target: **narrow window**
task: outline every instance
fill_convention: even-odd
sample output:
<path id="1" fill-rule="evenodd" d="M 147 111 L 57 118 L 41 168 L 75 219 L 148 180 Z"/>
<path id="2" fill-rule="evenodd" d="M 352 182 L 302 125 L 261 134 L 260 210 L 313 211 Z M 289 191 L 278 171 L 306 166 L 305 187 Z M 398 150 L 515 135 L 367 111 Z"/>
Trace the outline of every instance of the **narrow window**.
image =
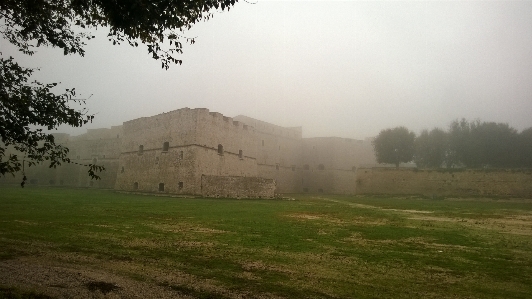
<path id="1" fill-rule="evenodd" d="M 281 146 L 278 146 L 278 150 L 280 150 Z"/>
<path id="2" fill-rule="evenodd" d="M 78 161 L 80 158 L 79 154 L 77 157 Z"/>
<path id="3" fill-rule="evenodd" d="M 219 155 L 223 155 L 224 152 L 223 147 L 220 143 L 218 146 L 218 153 Z"/>
<path id="4" fill-rule="evenodd" d="M 104 154 L 103 156 L 104 160 L 106 156 Z"/>
<path id="5" fill-rule="evenodd" d="M 292 167 L 292 171 L 295 171 L 296 170 L 296 166 L 294 165 L 292 165 L 291 169 Z"/>
<path id="6" fill-rule="evenodd" d="M 264 140 L 262 140 L 262 146 L 264 146 Z"/>
<path id="7" fill-rule="evenodd" d="M 94 181 L 90 181 L 89 186 L 92 187 L 94 186 Z"/>
<path id="8" fill-rule="evenodd" d="M 134 190 L 138 190 L 139 184 L 138 182 L 134 182 L 133 190 L 134 188 Z"/>
<path id="9" fill-rule="evenodd" d="M 143 153 L 143 145 L 139 145 L 138 151 L 138 155 L 142 155 Z"/>
<path id="10" fill-rule="evenodd" d="M 309 170 L 309 165 L 307 164 L 304 165 L 304 170 Z"/>
<path id="11" fill-rule="evenodd" d="M 356 166 L 353 166 L 352 169 L 352 171 L 356 171 Z"/>
<path id="12" fill-rule="evenodd" d="M 243 151 L 241 150 L 239 150 L 239 158 L 242 159 L 243 159 Z"/>
<path id="13" fill-rule="evenodd" d="M 179 182 L 178 184 L 178 188 L 179 190 L 183 189 L 183 182 Z"/>
<path id="14" fill-rule="evenodd" d="M 182 159 L 183 159 L 183 151 L 180 151 L 179 158 Z"/>
<path id="15" fill-rule="evenodd" d="M 122 173 L 124 173 L 124 167 L 122 165 L 121 172 Z"/>
<path id="16" fill-rule="evenodd" d="M 279 164 L 276 164 L 276 170 L 279 170 Z"/>
<path id="17" fill-rule="evenodd" d="M 158 191 L 163 192 L 164 190 L 164 183 L 159 183 L 159 186 Z"/>
<path id="18" fill-rule="evenodd" d="M 119 134 L 117 134 L 117 138 L 119 138 Z"/>
<path id="19" fill-rule="evenodd" d="M 323 164 L 319 164 L 318 166 L 318 170 L 324 170 L 325 168 Z"/>
<path id="20" fill-rule="evenodd" d="M 163 152 L 167 152 L 169 149 L 169 142 L 164 142 L 163 144 L 163 148 L 162 150 Z"/>
<path id="21" fill-rule="evenodd" d="M 92 163 L 93 164 L 95 165 L 97 163 L 97 159 L 95 158 L 93 158 Z"/>
<path id="22" fill-rule="evenodd" d="M 155 164 L 159 164 L 159 157 L 156 157 L 155 162 Z"/>

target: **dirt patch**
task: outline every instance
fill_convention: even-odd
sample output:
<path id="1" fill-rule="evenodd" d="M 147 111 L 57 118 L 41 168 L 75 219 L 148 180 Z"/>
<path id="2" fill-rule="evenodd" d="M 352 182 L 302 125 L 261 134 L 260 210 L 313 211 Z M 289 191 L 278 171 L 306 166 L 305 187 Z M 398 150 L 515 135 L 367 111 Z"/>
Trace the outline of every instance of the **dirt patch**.
<path id="1" fill-rule="evenodd" d="M 162 224 L 158 225 L 149 225 L 152 227 L 161 230 L 169 232 L 180 233 L 192 233 L 213 234 L 217 234 L 228 233 L 228 231 L 221 230 L 210 228 L 200 226 L 196 226 L 188 224 Z"/>
<path id="2" fill-rule="evenodd" d="M 300 219 L 311 220 L 321 219 L 322 217 L 322 216 L 307 214 L 290 214 L 285 216 L 289 217 L 296 218 Z"/>
<path id="3" fill-rule="evenodd" d="M 483 218 L 479 219 L 475 218 L 458 218 L 431 216 L 423 216 L 419 215 L 408 217 L 408 219 L 425 221 L 448 222 L 460 223 L 460 224 L 468 227 L 481 228 L 497 231 L 503 233 L 532 236 L 532 214 L 526 214 L 517 216 L 507 217 L 500 215 L 492 215 L 488 218 Z"/>
<path id="4" fill-rule="evenodd" d="M 120 289 L 120 287 L 113 283 L 106 282 L 102 281 L 91 281 L 85 284 L 85 285 L 89 291 L 94 292 L 98 291 L 104 294 L 107 294 L 111 292 L 116 291 Z"/>
<path id="5" fill-rule="evenodd" d="M 180 297 L 180 294 L 163 288 L 125 277 L 119 276 L 104 270 L 87 269 L 76 265 L 64 265 L 53 264 L 45 260 L 34 258 L 19 258 L 17 259 L 0 261 L 0 284 L 14 287 L 21 290 L 29 291 L 54 298 L 172 298 Z"/>

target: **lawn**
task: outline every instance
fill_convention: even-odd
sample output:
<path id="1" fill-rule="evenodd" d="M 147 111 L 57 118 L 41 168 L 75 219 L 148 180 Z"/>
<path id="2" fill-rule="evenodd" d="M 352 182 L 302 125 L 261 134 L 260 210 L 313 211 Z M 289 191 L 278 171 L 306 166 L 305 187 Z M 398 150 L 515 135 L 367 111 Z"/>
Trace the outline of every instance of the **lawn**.
<path id="1" fill-rule="evenodd" d="M 317 195 L 294 195 L 287 199 L 257 200 L 183 198 L 121 193 L 104 190 L 33 187 L 23 188 L 0 186 L 0 297 L 43 298 L 305 298 L 530 298 L 532 291 L 532 199 L 424 199 L 417 197 L 385 197 Z"/>

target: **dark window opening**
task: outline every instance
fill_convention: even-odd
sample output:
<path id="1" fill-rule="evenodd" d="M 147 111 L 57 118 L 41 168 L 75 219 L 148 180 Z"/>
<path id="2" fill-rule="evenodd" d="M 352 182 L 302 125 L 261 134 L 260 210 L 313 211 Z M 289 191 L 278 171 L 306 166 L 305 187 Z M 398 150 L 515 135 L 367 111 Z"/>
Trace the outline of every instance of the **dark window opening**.
<path id="1" fill-rule="evenodd" d="M 239 150 L 239 158 L 242 159 L 243 159 L 243 151 L 241 150 Z"/>
<path id="2" fill-rule="evenodd" d="M 122 173 L 124 173 L 124 167 L 122 165 L 121 172 Z"/>
<path id="3" fill-rule="evenodd" d="M 224 152 L 223 147 L 220 143 L 218 146 L 218 153 L 219 155 L 223 155 Z"/>
<path id="4" fill-rule="evenodd" d="M 178 185 L 178 187 L 180 190 L 183 189 L 183 182 L 179 182 Z"/>
<path id="5" fill-rule="evenodd" d="M 164 183 L 159 183 L 158 191 L 163 192 L 164 190 Z"/>
<path id="6" fill-rule="evenodd" d="M 304 165 L 304 170 L 309 170 L 309 165 L 307 164 Z"/>
<path id="7" fill-rule="evenodd" d="M 159 157 L 156 157 L 155 160 L 155 164 L 159 164 Z"/>
<path id="8" fill-rule="evenodd" d="M 319 164 L 318 166 L 318 170 L 324 170 L 325 168 L 323 164 Z"/>
<path id="9" fill-rule="evenodd" d="M 138 182 L 134 182 L 133 190 L 134 188 L 134 190 L 138 190 L 139 184 Z"/>
<path id="10" fill-rule="evenodd" d="M 119 134 L 117 134 L 117 138 L 119 138 Z"/>
<path id="11" fill-rule="evenodd" d="M 143 153 L 143 145 L 139 145 L 138 151 L 138 155 L 142 155 Z"/>
<path id="12" fill-rule="evenodd" d="M 103 155 L 103 159 L 104 158 L 107 156 Z"/>
<path id="13" fill-rule="evenodd" d="M 279 164 L 276 164 L 276 170 L 279 170 Z"/>
<path id="14" fill-rule="evenodd" d="M 294 171 L 296 170 L 296 166 L 294 165 L 293 164 L 291 168 L 293 172 Z"/>
<path id="15" fill-rule="evenodd" d="M 164 142 L 163 144 L 163 148 L 162 150 L 163 152 L 167 152 L 169 149 L 169 142 Z"/>
<path id="16" fill-rule="evenodd" d="M 183 151 L 180 151 L 179 158 L 182 159 L 183 159 Z"/>
<path id="17" fill-rule="evenodd" d="M 262 146 L 264 146 L 264 140 L 262 140 Z"/>

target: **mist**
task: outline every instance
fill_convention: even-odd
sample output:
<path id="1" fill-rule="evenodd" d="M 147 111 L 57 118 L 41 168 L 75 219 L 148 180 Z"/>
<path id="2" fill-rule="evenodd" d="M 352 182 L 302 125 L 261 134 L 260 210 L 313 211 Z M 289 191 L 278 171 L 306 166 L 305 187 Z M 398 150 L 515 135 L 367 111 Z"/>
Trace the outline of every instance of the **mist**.
<path id="1" fill-rule="evenodd" d="M 146 47 L 114 46 L 107 40 L 105 27 L 93 32 L 97 38 L 87 42 L 85 57 L 63 55 L 60 49 L 40 48 L 35 56 L 22 56 L 6 41 L 1 42 L 3 56 L 14 56 L 24 66 L 41 68 L 33 77 L 43 82 L 62 82 L 57 91 L 75 87 L 80 98 L 86 98 L 88 111 L 96 115 L 94 122 L 82 128 L 61 127 L 58 131 L 77 135 L 89 128 L 109 127 L 136 118 L 153 115 L 185 107 L 210 109 L 228 116 L 244 115 L 286 127 L 303 126 L 303 137 L 332 136 L 361 139 L 377 135 L 383 129 L 403 125 L 417 133 L 434 127 L 447 128 L 452 120 L 462 118 L 507 123 L 519 130 L 532 126 L 532 3 L 527 1 L 459 1 L 455 2 L 385 1 L 258 1 L 254 4 L 239 2 L 228 12 L 216 12 L 211 20 L 197 24 L 183 35 L 195 38 L 196 44 L 184 46 L 183 65 L 174 65 L 168 70 L 161 69 L 161 63 L 149 57 Z"/>

